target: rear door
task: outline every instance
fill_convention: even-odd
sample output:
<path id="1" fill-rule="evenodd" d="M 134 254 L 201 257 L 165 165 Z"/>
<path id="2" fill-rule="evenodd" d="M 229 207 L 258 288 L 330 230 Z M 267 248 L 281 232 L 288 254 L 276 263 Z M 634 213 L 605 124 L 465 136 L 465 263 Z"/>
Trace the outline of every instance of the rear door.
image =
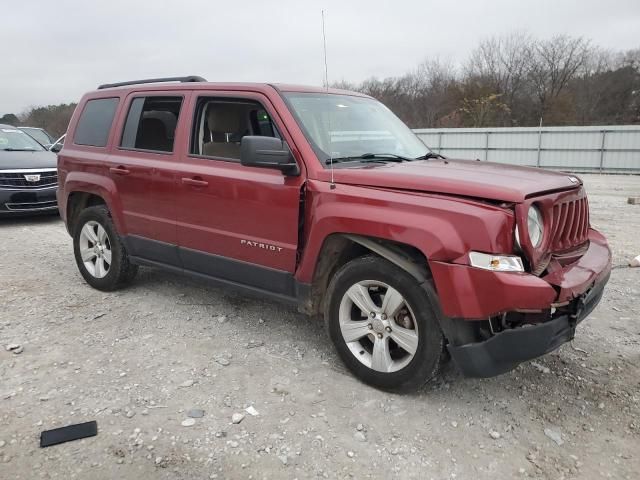
<path id="1" fill-rule="evenodd" d="M 189 93 L 173 91 L 134 92 L 125 99 L 125 114 L 118 125 L 119 137 L 110 157 L 110 175 L 117 186 L 122 203 L 123 215 L 127 233 L 126 242 L 132 255 L 172 265 L 179 266 L 177 250 L 177 234 L 175 222 L 176 213 L 174 207 L 175 179 L 172 167 L 178 157 L 175 153 L 186 141 L 185 128 L 180 128 L 180 122 L 184 122 L 181 113 L 189 97 Z"/>
<path id="2" fill-rule="evenodd" d="M 178 240 L 184 269 L 286 296 L 294 296 L 293 273 L 296 265 L 298 244 L 300 199 L 304 176 L 285 176 L 279 170 L 244 166 L 240 164 L 240 140 L 245 135 L 279 136 L 292 145 L 292 141 L 267 98 L 256 93 L 223 92 L 212 94 L 198 94 L 194 92 L 190 109 L 191 124 L 189 151 L 182 159 L 177 177 L 176 204 Z"/>

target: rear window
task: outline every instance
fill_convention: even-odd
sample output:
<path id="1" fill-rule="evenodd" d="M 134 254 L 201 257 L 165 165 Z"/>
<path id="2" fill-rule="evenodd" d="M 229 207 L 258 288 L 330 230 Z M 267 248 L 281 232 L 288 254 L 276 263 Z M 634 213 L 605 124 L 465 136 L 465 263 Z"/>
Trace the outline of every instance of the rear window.
<path id="1" fill-rule="evenodd" d="M 173 152 L 176 127 L 182 103 L 182 97 L 153 96 L 151 97 L 136 97 L 131 103 L 123 131 L 120 146 L 126 149 L 132 149 L 156 152 Z"/>
<path id="2" fill-rule="evenodd" d="M 89 100 L 86 104 L 77 125 L 74 137 L 74 144 L 83 145 L 102 147 L 106 146 L 109 134 L 119 100 L 118 98 L 106 98 L 102 99 Z"/>

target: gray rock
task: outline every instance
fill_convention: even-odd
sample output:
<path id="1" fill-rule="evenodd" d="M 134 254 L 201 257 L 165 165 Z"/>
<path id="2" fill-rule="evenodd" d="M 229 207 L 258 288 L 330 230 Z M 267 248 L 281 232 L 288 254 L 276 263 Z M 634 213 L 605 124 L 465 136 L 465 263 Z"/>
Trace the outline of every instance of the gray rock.
<path id="1" fill-rule="evenodd" d="M 223 315 L 219 316 L 217 318 L 218 323 L 220 323 L 221 324 L 226 322 L 227 321 L 227 317 Z"/>
<path id="2" fill-rule="evenodd" d="M 23 352 L 23 346 L 19 344 L 9 344 L 5 347 L 7 351 L 11 351 L 15 354 L 19 354 Z"/>
<path id="3" fill-rule="evenodd" d="M 232 423 L 235 424 L 239 424 L 245 417 L 245 415 L 241 413 L 234 413 L 232 416 Z"/>
<path id="4" fill-rule="evenodd" d="M 346 454 L 349 458 L 353 458 L 355 455 L 356 454 L 352 451 L 347 451 Z"/>
<path id="5" fill-rule="evenodd" d="M 136 414 L 135 411 L 127 411 L 126 413 L 126 417 L 129 418 L 133 418 L 135 415 Z"/>
<path id="6" fill-rule="evenodd" d="M 499 432 L 495 431 L 491 431 L 490 433 L 489 431 L 489 435 L 492 439 L 496 440 L 501 438 L 501 434 Z"/>
<path id="7" fill-rule="evenodd" d="M 356 430 L 359 431 L 363 431 L 364 429 L 364 425 L 360 423 L 358 425 L 357 423 Z"/>
<path id="8" fill-rule="evenodd" d="M 562 436 L 560 432 L 549 428 L 545 428 L 544 430 L 544 434 L 549 438 L 552 440 L 559 446 L 563 445 L 564 441 L 562 440 Z"/>
<path id="9" fill-rule="evenodd" d="M 539 371 L 544 374 L 546 374 L 550 373 L 550 369 L 547 367 L 537 362 L 533 361 L 532 360 L 531 365 Z"/>
<path id="10" fill-rule="evenodd" d="M 218 364 L 219 364 L 223 366 L 227 366 L 231 363 L 227 359 L 223 357 L 220 357 L 215 360 Z"/>
<path id="11" fill-rule="evenodd" d="M 201 418 L 203 417 L 205 413 L 204 410 L 200 409 L 192 409 L 187 412 L 187 416 L 191 418 Z"/>
<path id="12" fill-rule="evenodd" d="M 190 379 L 183 382 L 179 385 L 182 388 L 186 388 L 191 387 L 194 383 L 194 381 Z"/>
<path id="13" fill-rule="evenodd" d="M 287 465 L 288 463 L 288 457 L 285 455 L 279 455 L 278 457 L 283 464 L 283 465 Z"/>
<path id="14" fill-rule="evenodd" d="M 354 434 L 354 438 L 358 441 L 362 442 L 366 442 L 366 437 L 364 433 L 360 431 L 358 431 Z"/>
<path id="15" fill-rule="evenodd" d="M 248 413 L 253 416 L 255 416 L 259 415 L 259 412 L 252 406 L 250 406 L 245 409 L 245 411 Z"/>
<path id="16" fill-rule="evenodd" d="M 195 425 L 196 422 L 194 418 L 187 418 L 181 422 L 181 425 L 185 427 L 190 427 L 194 425 Z"/>

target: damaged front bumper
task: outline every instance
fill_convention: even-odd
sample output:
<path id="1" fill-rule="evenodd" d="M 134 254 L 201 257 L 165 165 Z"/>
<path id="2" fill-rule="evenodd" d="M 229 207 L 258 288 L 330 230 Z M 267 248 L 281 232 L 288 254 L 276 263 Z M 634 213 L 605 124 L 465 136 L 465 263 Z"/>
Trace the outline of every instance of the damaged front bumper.
<path id="1" fill-rule="evenodd" d="M 491 377 L 511 370 L 521 363 L 551 352 L 574 337 L 577 324 L 589 315 L 599 302 L 611 272 L 611 254 L 605 238 L 597 231 L 589 230 L 589 246 L 579 260 L 564 266 L 559 266 L 543 276 L 485 271 L 464 265 L 432 262 L 431 267 L 438 292 L 440 305 L 443 315 L 441 324 L 449 342 L 448 349 L 454 361 L 467 377 Z M 519 316 L 520 320 L 493 328 L 493 319 L 506 318 Z"/>
<path id="2" fill-rule="evenodd" d="M 571 302 L 570 306 L 574 313 L 565 313 L 543 323 L 504 330 L 495 334 L 487 340 L 459 346 L 448 345 L 448 350 L 453 360 L 465 376 L 472 377 L 492 377 L 510 371 L 521 363 L 541 356 L 554 350 L 574 338 L 577 324 L 589 315 L 601 300 L 609 276 L 607 276 L 587 292 Z"/>

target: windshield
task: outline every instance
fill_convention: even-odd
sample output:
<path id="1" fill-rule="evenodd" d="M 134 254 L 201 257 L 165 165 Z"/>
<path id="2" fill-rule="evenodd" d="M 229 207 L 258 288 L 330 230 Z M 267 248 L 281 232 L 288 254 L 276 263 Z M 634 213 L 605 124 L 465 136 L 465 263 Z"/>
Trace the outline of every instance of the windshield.
<path id="1" fill-rule="evenodd" d="M 27 134 L 19 129 L 2 127 L 0 130 L 0 151 L 4 150 L 7 151 L 40 151 L 45 150 L 43 146 Z"/>
<path id="2" fill-rule="evenodd" d="M 307 137 L 323 164 L 330 158 L 355 158 L 375 154 L 403 157 L 407 159 L 415 159 L 429 153 L 429 150 L 416 135 L 383 104 L 371 98 L 344 95 L 317 93 L 296 93 L 290 92 L 284 94 L 303 128 Z"/>
<path id="3" fill-rule="evenodd" d="M 43 130 L 35 128 L 24 128 L 20 130 L 22 130 L 29 135 L 39 142 L 40 144 L 45 145 L 51 144 L 52 140 L 48 136 Z"/>

